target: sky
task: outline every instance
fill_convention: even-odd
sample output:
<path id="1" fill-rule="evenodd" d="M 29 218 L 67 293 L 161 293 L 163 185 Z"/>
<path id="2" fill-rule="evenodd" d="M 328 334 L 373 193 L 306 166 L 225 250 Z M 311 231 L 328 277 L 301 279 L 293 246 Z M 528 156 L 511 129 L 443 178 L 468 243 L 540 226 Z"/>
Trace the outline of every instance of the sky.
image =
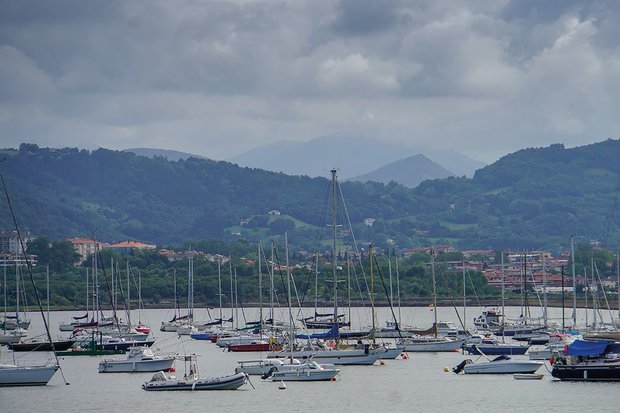
<path id="1" fill-rule="evenodd" d="M 362 132 L 384 142 L 405 142 L 420 148 L 452 149 L 487 163 L 520 148 L 562 143 L 577 146 L 620 136 L 620 1 L 531 0 L 233 0 L 227 1 L 175 0 L 86 1 L 82 0 L 0 0 L 0 147 L 16 147 L 24 141 L 41 146 L 120 149 L 144 147 L 178 150 L 224 160 L 248 150 L 282 140 L 307 140 L 335 133 L 354 134 Z"/>

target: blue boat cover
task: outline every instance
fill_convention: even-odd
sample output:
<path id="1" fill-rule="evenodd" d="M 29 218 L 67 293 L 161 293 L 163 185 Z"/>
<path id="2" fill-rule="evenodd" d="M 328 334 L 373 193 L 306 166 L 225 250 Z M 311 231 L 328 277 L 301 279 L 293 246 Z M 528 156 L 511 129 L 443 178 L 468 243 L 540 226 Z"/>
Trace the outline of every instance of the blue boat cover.
<path id="1" fill-rule="evenodd" d="M 308 334 L 298 334 L 294 337 L 301 339 L 313 339 L 317 338 L 319 339 L 334 338 L 338 338 L 339 336 L 338 325 L 337 323 L 332 326 L 332 328 L 327 331 L 322 333 Z"/>
<path id="2" fill-rule="evenodd" d="M 567 347 L 566 355 L 573 356 L 588 356 L 599 355 L 604 354 L 606 346 L 610 343 L 607 341 L 590 341 L 576 340 Z"/>

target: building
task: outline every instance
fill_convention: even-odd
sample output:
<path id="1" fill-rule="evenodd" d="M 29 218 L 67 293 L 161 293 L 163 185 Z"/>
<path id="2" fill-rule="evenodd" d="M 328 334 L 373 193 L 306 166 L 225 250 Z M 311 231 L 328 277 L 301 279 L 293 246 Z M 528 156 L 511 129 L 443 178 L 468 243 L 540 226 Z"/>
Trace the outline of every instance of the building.
<path id="1" fill-rule="evenodd" d="M 0 234 L 0 254 L 23 255 L 24 251 L 20 242 L 17 231 L 2 231 Z M 23 240 L 23 244 L 27 249 L 27 243 L 35 239 L 35 237 L 31 236 L 29 232 L 21 232 L 22 242 Z"/>
<path id="2" fill-rule="evenodd" d="M 111 244 L 106 246 L 106 248 L 113 249 L 125 253 L 130 253 L 136 250 L 155 250 L 157 245 L 143 243 L 138 241 L 122 241 L 124 242 L 119 242 L 115 244 Z"/>
<path id="3" fill-rule="evenodd" d="M 90 238 L 80 237 L 76 237 L 72 238 L 68 238 L 67 241 L 71 243 L 74 249 L 80 256 L 80 263 L 84 262 L 85 260 L 95 252 L 95 246 L 96 242 Z"/>

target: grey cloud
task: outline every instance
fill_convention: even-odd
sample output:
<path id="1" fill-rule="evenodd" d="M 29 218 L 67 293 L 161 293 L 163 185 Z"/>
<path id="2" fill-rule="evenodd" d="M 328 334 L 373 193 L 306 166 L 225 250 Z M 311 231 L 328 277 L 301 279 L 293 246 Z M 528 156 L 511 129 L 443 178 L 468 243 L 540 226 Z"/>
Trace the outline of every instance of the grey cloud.
<path id="1" fill-rule="evenodd" d="M 0 1 L 0 125 L 3 145 L 29 139 L 59 146 L 107 146 L 115 148 L 155 146 L 201 153 L 216 158 L 230 157 L 249 148 L 282 139 L 308 139 L 355 127 L 388 141 L 413 141 L 430 146 L 453 147 L 472 157 L 489 161 L 510 150 L 562 141 L 570 145 L 616 136 L 619 122 L 613 111 L 620 103 L 614 91 L 620 89 L 620 7 L 613 1 L 576 2 L 471 0 L 467 1 L 311 1 L 166 1 L 131 0 L 107 2 L 65 1 Z"/>

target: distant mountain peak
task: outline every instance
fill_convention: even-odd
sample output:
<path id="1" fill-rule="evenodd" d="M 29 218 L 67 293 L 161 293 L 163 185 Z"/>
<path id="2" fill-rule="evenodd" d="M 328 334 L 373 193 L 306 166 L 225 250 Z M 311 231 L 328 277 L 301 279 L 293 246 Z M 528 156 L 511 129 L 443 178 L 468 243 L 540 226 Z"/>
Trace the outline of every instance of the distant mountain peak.
<path id="1" fill-rule="evenodd" d="M 410 188 L 415 188 L 422 182 L 429 179 L 442 179 L 450 176 L 454 176 L 454 173 L 450 172 L 422 154 L 417 154 L 386 165 L 366 174 L 351 178 L 348 180 L 365 182 L 370 181 L 380 182 L 386 184 L 392 181 L 396 182 Z"/>

